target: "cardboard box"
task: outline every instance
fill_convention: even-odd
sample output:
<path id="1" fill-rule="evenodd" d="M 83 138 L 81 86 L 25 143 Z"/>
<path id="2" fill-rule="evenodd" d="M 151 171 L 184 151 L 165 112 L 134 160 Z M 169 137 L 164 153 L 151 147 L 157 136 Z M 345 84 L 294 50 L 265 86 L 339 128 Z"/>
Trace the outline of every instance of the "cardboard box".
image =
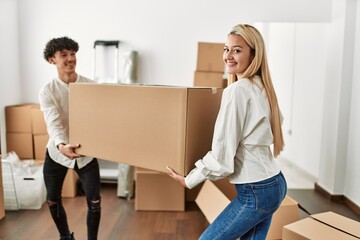
<path id="1" fill-rule="evenodd" d="M 293 223 L 284 226 L 283 231 L 283 240 L 305 240 L 309 239 L 314 240 L 356 240 L 360 238 L 360 223 L 358 222 L 333 212 L 323 212 L 325 213 L 314 214 L 309 217 Z"/>
<path id="2" fill-rule="evenodd" d="M 167 174 L 150 170 L 137 168 L 136 171 L 135 206 L 135 210 L 152 211 L 185 211 L 185 188 L 172 179 Z"/>
<path id="3" fill-rule="evenodd" d="M 76 172 L 72 169 L 68 169 L 68 171 L 64 181 L 62 192 L 62 197 L 67 198 L 71 198 L 76 197 L 77 193 L 77 185 L 79 178 Z"/>
<path id="4" fill-rule="evenodd" d="M 274 214 L 273 216 L 271 225 L 266 239 L 269 240 L 275 240 L 282 239 L 282 232 L 283 226 L 297 221 L 300 220 L 300 212 L 299 207 L 297 202 L 289 196 L 286 196 L 283 201 L 281 205 L 278 209 Z"/>
<path id="5" fill-rule="evenodd" d="M 32 132 L 35 135 L 41 134 L 40 135 L 48 134 L 43 112 L 38 108 L 32 108 L 31 110 L 31 114 Z"/>
<path id="6" fill-rule="evenodd" d="M 5 107 L 5 111 L 6 129 L 7 132 L 16 133 L 31 133 L 32 131 L 31 109 L 34 108 L 39 108 L 39 104 L 34 104 L 30 103 L 28 104 L 24 104 L 8 106 Z"/>
<path id="7" fill-rule="evenodd" d="M 197 64 L 197 68 L 196 69 L 197 71 L 214 72 L 222 72 L 223 74 L 225 68 L 223 58 L 224 47 L 224 43 L 214 43 L 202 42 L 198 42 Z"/>
<path id="8" fill-rule="evenodd" d="M 236 191 L 234 185 L 229 183 L 227 179 L 222 179 L 214 182 L 207 180 L 205 182 L 197 197 L 195 201 L 205 216 L 209 223 L 212 223 L 216 218 L 225 208 L 236 196 Z M 283 226 L 296 221 L 300 220 L 300 213 L 298 203 L 287 195 L 278 210 L 274 213 L 271 225 L 266 239 L 269 240 L 281 239 L 282 231 Z"/>
<path id="9" fill-rule="evenodd" d="M 37 135 L 33 135 L 34 148 L 34 152 L 35 160 L 39 161 L 43 161 L 45 160 L 46 150 L 46 146 L 49 138 L 48 134 L 41 134 Z"/>
<path id="10" fill-rule="evenodd" d="M 27 133 L 11 133 L 7 132 L 6 135 L 7 148 L 7 152 L 9 152 L 13 151 L 17 154 L 20 159 L 34 159 L 33 141 L 33 137 L 31 132 Z"/>
<path id="11" fill-rule="evenodd" d="M 2 164 L 0 164 L 0 218 L 1 220 L 4 216 L 5 218 L 5 213 L 4 196 L 4 192 L 2 178 Z M 1 154 L 0 157 L 0 162 L 2 158 L 1 159 Z"/>
<path id="12" fill-rule="evenodd" d="M 0 186 L 0 220 L 5 217 L 5 213 L 4 200 L 4 191 L 2 186 Z"/>
<path id="13" fill-rule="evenodd" d="M 180 174 L 184 175 L 192 169 L 196 161 L 201 158 L 211 149 L 211 145 L 214 125 L 220 105 L 222 89 L 186 87 L 156 86 L 136 85 L 79 83 L 70 85 L 70 143 L 81 143 L 81 147 L 76 151 L 80 154 L 127 164 L 134 166 L 167 173 L 166 166 L 170 166 Z"/>
<path id="14" fill-rule="evenodd" d="M 195 71 L 194 76 L 194 86 L 208 87 L 212 87 L 223 88 L 227 87 L 227 79 L 224 79 L 223 77 L 223 73 L 219 72 L 211 72 Z"/>

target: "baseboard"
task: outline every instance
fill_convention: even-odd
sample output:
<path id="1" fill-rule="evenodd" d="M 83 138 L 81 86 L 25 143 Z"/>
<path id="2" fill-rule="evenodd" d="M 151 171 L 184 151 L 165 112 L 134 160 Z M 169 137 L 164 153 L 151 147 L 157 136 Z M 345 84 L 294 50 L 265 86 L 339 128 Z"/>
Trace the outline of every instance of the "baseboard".
<path id="1" fill-rule="evenodd" d="M 331 201 L 345 204 L 348 207 L 357 214 L 360 215 L 360 207 L 353 202 L 345 196 L 343 195 L 335 195 L 331 194 L 328 192 L 323 188 L 316 183 L 314 185 L 315 191 L 319 193 L 327 199 Z"/>

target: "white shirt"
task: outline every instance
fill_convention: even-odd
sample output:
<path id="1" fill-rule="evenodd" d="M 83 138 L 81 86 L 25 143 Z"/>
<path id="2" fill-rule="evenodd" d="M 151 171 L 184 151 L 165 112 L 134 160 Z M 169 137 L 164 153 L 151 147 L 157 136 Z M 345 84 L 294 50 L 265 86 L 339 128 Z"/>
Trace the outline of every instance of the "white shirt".
<path id="1" fill-rule="evenodd" d="M 265 89 L 262 84 L 259 76 L 253 77 L 254 83 L 247 79 L 240 79 L 236 82 L 230 85 L 224 90 L 221 102 L 221 106 L 216 120 L 212 143 L 212 150 L 207 153 L 204 157 L 196 162 L 195 167 L 185 178 L 186 185 L 191 189 L 207 179 L 216 180 L 227 177 L 232 184 L 240 184 L 260 181 L 269 178 L 278 174 L 280 170 L 276 164 L 270 147 L 273 142 L 273 137 L 270 122 L 270 107 Z"/>
<path id="2" fill-rule="evenodd" d="M 58 144 L 62 143 L 66 144 L 69 143 L 69 85 L 58 78 L 54 78 L 54 79 L 42 87 L 39 94 L 40 106 L 41 109 L 44 113 L 45 120 L 49 136 L 49 140 L 47 144 L 47 148 L 50 156 L 53 160 L 62 165 L 70 168 L 74 168 L 76 160 L 79 168 L 86 166 L 94 158 L 90 157 L 82 157 L 72 160 L 61 154 L 57 147 Z M 95 82 L 79 75 L 74 83 L 85 82 Z"/>

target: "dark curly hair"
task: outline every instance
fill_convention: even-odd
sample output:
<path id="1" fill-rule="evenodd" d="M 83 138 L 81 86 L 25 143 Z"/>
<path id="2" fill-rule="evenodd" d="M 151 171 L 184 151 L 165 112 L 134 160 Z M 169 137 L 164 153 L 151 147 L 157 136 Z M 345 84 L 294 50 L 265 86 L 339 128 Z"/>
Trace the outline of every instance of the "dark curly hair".
<path id="1" fill-rule="evenodd" d="M 43 54 L 44 59 L 49 62 L 49 60 L 47 60 L 51 57 L 54 57 L 55 53 L 55 52 L 65 50 L 71 50 L 76 52 L 79 50 L 79 46 L 77 42 L 65 36 L 66 37 L 54 38 L 52 39 L 47 43 L 45 48 Z"/>

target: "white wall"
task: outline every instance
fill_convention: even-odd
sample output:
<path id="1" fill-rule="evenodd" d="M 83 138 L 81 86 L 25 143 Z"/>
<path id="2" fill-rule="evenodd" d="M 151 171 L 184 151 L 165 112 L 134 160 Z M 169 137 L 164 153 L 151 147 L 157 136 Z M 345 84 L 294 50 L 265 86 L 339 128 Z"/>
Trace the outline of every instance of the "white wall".
<path id="1" fill-rule="evenodd" d="M 18 16 L 17 1 L 9 0 L 0 0 L 0 72 L 0 139 L 2 152 L 5 152 L 5 127 L 4 106 L 12 104 L 17 104 L 23 101 L 21 94 L 20 69 L 19 68 L 19 54 L 18 45 L 19 41 L 18 32 Z"/>
<path id="2" fill-rule="evenodd" d="M 328 23 L 269 23 L 269 63 L 280 106 L 284 116 L 283 126 L 285 142 L 285 147 L 281 157 L 285 158 L 298 167 L 305 170 L 316 179 L 318 177 L 320 161 L 320 156 L 321 132 L 325 77 L 324 78 L 325 64 L 325 31 Z"/>
<path id="3" fill-rule="evenodd" d="M 345 180 L 345 186 L 344 195 L 353 200 L 359 205 L 360 201 L 360 193 L 359 188 L 360 178 L 359 174 L 360 168 L 360 127 L 359 123 L 360 121 L 360 110 L 359 106 L 360 100 L 360 67 L 359 69 L 360 63 L 360 19 L 359 17 L 356 19 L 355 40 L 353 70 L 352 92 L 351 99 L 351 104 L 349 124 L 349 136 L 348 145 L 346 173 Z M 356 15 L 360 16 L 360 5 L 357 1 L 357 6 L 353 8 L 356 9 Z"/>

